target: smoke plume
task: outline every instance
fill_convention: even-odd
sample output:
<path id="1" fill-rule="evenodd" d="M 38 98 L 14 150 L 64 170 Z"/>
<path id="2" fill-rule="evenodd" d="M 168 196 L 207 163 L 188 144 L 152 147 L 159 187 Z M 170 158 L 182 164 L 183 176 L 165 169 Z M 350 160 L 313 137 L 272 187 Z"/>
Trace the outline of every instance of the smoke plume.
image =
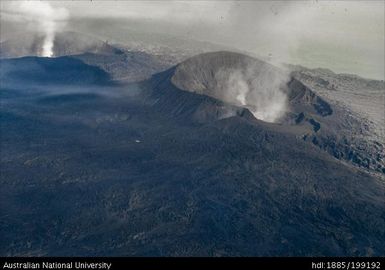
<path id="1" fill-rule="evenodd" d="M 42 57 L 52 57 L 54 54 L 53 50 L 55 37 L 55 34 L 63 28 L 68 20 L 69 14 L 65 8 L 55 8 L 50 3 L 41 1 L 20 1 L 8 3 L 5 7 L 5 12 L 8 18 L 12 20 L 25 23 L 32 30 L 44 35 L 43 43 L 39 52 Z"/>
<path id="2" fill-rule="evenodd" d="M 282 90 L 286 85 L 289 79 L 289 75 L 274 70 L 270 70 L 268 66 L 262 69 L 251 64 L 243 69 L 234 69 L 228 68 L 219 70 L 215 75 L 217 81 L 221 82 L 218 88 L 223 99 L 227 102 L 246 107 L 253 113 L 256 118 L 268 122 L 277 122 L 287 111 L 287 96 Z"/>

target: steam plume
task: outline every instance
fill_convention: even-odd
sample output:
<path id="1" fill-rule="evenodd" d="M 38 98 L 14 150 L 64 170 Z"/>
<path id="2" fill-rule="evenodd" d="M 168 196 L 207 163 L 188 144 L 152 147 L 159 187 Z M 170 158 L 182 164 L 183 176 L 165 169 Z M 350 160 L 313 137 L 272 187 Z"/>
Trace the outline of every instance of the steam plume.
<path id="1" fill-rule="evenodd" d="M 287 95 L 282 91 L 289 79 L 288 75 L 281 72 L 270 70 L 267 66 L 263 69 L 252 64 L 250 64 L 244 69 L 231 69 L 233 68 L 222 69 L 217 72 L 215 76 L 218 82 L 222 82 L 217 89 L 220 89 L 223 99 L 228 102 L 247 107 L 254 115 L 257 118 L 267 122 L 276 122 L 287 112 Z"/>
<path id="2" fill-rule="evenodd" d="M 44 38 L 39 55 L 46 57 L 52 57 L 54 53 L 53 51 L 55 36 L 56 33 L 62 29 L 65 25 L 69 16 L 68 11 L 64 8 L 55 8 L 50 3 L 41 1 L 21 1 L 19 2 L 12 2 L 7 5 L 5 10 L 10 18 L 16 21 L 27 23 L 32 29 L 43 34 Z"/>

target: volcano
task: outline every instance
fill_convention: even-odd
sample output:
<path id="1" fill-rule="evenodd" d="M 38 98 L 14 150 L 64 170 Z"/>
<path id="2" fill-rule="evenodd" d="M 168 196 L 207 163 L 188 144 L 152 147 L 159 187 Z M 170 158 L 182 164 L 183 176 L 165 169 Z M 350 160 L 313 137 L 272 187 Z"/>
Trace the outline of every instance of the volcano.
<path id="1" fill-rule="evenodd" d="M 191 58 L 177 65 L 162 73 L 157 74 L 143 84 L 149 96 L 153 97 L 159 108 L 166 112 L 172 111 L 180 117 L 186 116 L 199 122 L 206 122 L 241 115 L 251 119 L 267 122 L 273 122 L 271 126 L 284 132 L 289 131 L 329 153 L 335 158 L 348 161 L 358 166 L 381 173 L 385 171 L 384 154 L 384 148 L 381 140 L 372 140 L 369 135 L 374 131 L 369 129 L 365 120 L 318 94 L 289 73 L 267 63 L 246 55 L 230 52 L 215 52 L 202 54 Z M 245 88 L 244 94 L 245 102 L 239 102 L 240 89 Z M 269 118 L 273 115 L 280 117 Z M 271 115 L 269 109 L 274 110 Z M 199 104 L 195 104 L 199 98 Z"/>
<path id="2" fill-rule="evenodd" d="M 1 76 L 1 149 L 0 208 L 2 215 L 0 229 L 4 234 L 0 246 L 0 253 L 5 256 L 25 255 L 76 256 L 378 256 L 384 255 L 385 226 L 384 222 L 383 147 L 381 142 L 369 139 L 364 122 L 333 101 L 323 97 L 292 74 L 252 57 L 232 52 L 216 52 L 196 56 L 138 81 L 120 81 L 102 65 L 94 65 L 100 54 L 87 53 L 87 61 L 80 57 L 2 59 L 0 64 L 9 67 Z M 284 101 L 278 117 L 273 120 L 258 112 L 270 108 L 266 103 L 273 103 L 276 96 Z M 85 84 L 77 76 L 83 71 L 88 77 Z M 40 83 L 42 79 L 51 78 L 48 85 Z"/>

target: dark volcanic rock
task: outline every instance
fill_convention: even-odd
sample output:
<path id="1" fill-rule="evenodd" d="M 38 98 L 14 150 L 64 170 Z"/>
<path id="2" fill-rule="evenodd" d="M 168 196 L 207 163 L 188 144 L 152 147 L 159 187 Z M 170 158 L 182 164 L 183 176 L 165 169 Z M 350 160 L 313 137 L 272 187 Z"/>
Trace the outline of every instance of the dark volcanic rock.
<path id="1" fill-rule="evenodd" d="M 21 57 L 23 58 L 11 59 L 0 59 L 1 75 L 1 80 L 2 84 L 6 85 L 10 84 L 14 85 L 43 84 L 59 85 L 86 84 L 109 84 L 111 79 L 109 74 L 97 67 L 88 65 L 77 59 L 70 57 L 49 58 L 31 57 Z"/>
<path id="2" fill-rule="evenodd" d="M 333 111 L 330 104 L 320 97 L 315 94 L 311 89 L 307 87 L 295 78 L 292 78 L 290 82 L 288 83 L 288 87 L 287 92 L 289 101 L 292 105 L 297 104 L 302 105 L 311 105 L 319 115 L 323 116 L 323 117 L 331 115 Z"/>
<path id="3" fill-rule="evenodd" d="M 319 115 L 311 103 L 293 103 L 293 119 L 301 119 L 296 123 L 268 123 L 255 119 L 247 109 L 207 96 L 180 89 L 171 81 L 176 69 L 172 68 L 141 84 L 111 85 L 107 89 L 104 84 L 80 87 L 69 86 L 72 92 L 48 86 L 13 88 L 2 84 L 1 128 L 0 191 L 1 232 L 0 255 L 8 256 L 277 256 L 384 256 L 385 245 L 384 200 L 384 187 L 382 178 L 337 159 L 330 152 L 343 142 L 349 157 L 349 139 L 341 137 L 335 128 L 342 113 L 337 107 L 332 107 L 333 113 L 327 116 Z M 364 155 L 351 153 L 351 158 L 366 164 Z M 355 148 L 365 154 L 366 144 L 357 144 Z M 321 125 L 316 133 L 310 119 Z M 56 76 L 55 70 L 47 69 L 46 76 Z M 50 61 L 62 61 L 58 57 Z"/>

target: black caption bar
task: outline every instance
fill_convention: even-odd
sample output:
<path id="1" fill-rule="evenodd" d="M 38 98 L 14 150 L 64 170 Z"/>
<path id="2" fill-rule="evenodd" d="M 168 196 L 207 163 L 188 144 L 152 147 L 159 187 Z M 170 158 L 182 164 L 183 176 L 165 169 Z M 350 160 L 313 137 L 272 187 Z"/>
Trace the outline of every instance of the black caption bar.
<path id="1" fill-rule="evenodd" d="M 169 268 L 182 269 L 182 267 L 216 267 L 221 266 L 236 269 L 255 269 L 270 270 L 285 269 L 312 270 L 323 269 L 327 270 L 342 269 L 354 270 L 369 269 L 384 270 L 384 257 L 364 257 L 360 258 L 334 257 L 274 257 L 215 258 L 179 258 L 125 257 L 23 257 L 1 257 L 1 269 L 69 269 L 73 270 L 90 269 L 118 270 L 129 269 L 143 269 L 143 267 L 150 267 L 154 269 L 159 269 L 164 267 Z"/>

